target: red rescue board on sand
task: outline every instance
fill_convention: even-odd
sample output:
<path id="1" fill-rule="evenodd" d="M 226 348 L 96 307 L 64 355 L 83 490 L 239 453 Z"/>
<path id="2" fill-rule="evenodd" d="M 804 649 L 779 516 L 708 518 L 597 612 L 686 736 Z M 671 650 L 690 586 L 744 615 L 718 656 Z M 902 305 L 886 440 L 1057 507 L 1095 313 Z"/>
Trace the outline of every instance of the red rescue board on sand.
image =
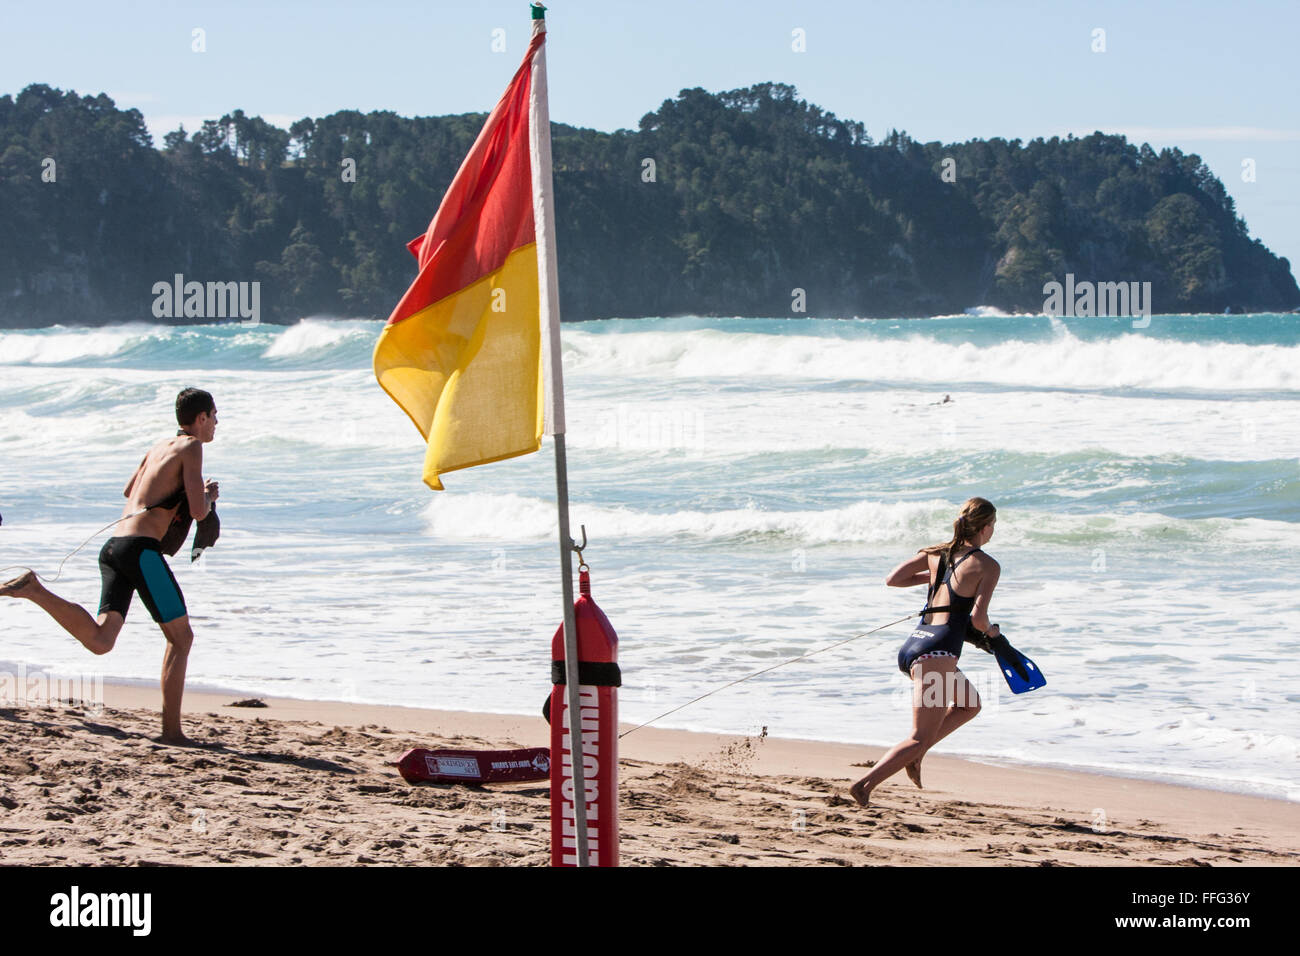
<path id="1" fill-rule="evenodd" d="M 501 751 L 449 750 L 411 749 L 404 753 L 396 764 L 401 775 L 409 783 L 427 782 L 450 783 L 491 783 L 537 781 L 548 779 L 550 772 L 550 750 L 544 747 Z"/>

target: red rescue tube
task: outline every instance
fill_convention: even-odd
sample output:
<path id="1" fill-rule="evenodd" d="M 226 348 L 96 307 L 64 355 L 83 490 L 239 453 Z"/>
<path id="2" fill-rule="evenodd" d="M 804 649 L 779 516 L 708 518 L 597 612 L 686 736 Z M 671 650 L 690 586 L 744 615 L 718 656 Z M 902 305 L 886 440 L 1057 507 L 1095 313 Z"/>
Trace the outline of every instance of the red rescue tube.
<path id="1" fill-rule="evenodd" d="M 396 765 L 406 782 L 469 783 L 477 784 L 544 780 L 549 776 L 549 750 L 545 748 L 531 748 L 500 751 L 431 749 L 413 748 L 402 754 Z"/>
<path id="2" fill-rule="evenodd" d="M 606 616 L 591 598 L 589 571 L 580 571 L 580 595 L 575 604 L 579 670 L 580 715 L 577 723 L 583 758 L 589 865 L 597 866 L 618 866 L 618 742 L 617 687 L 622 683 L 617 664 L 617 635 Z M 573 776 L 573 755 L 568 748 L 569 709 L 565 673 L 564 624 L 560 624 L 552 643 L 552 695 L 550 709 L 551 741 L 551 832 L 552 866 L 566 867 L 578 865 Z"/>

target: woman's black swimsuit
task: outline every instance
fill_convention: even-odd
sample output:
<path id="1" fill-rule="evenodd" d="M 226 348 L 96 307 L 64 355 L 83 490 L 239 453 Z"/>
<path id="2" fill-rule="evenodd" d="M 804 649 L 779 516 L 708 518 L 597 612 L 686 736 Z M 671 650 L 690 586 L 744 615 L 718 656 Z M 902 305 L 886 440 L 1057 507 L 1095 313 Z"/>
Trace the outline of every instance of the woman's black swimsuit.
<path id="1" fill-rule="evenodd" d="M 948 610 L 948 621 L 942 624 L 929 624 L 919 623 L 899 651 L 898 664 L 901 671 L 910 675 L 911 667 L 918 657 L 926 653 L 943 652 L 959 659 L 968 628 L 970 615 L 976 596 L 963 596 L 954 590 L 951 579 L 957 565 L 980 549 L 975 548 L 958 558 L 944 571 L 947 556 L 941 555 L 936 577 L 943 576 L 928 590 L 926 608 L 921 615 Z M 946 585 L 950 603 L 946 608 L 931 608 L 930 603 L 941 584 Z"/>

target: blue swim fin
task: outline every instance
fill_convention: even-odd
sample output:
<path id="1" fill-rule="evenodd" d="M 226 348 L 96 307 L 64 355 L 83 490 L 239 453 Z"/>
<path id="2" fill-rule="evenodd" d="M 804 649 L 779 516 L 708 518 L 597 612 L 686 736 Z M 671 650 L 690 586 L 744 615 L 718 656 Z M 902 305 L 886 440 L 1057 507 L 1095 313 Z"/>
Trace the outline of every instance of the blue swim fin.
<path id="1" fill-rule="evenodd" d="M 1011 646 L 1002 636 L 993 641 L 995 657 L 1011 691 L 1015 694 L 1025 693 L 1046 686 L 1046 678 L 1034 662 Z"/>

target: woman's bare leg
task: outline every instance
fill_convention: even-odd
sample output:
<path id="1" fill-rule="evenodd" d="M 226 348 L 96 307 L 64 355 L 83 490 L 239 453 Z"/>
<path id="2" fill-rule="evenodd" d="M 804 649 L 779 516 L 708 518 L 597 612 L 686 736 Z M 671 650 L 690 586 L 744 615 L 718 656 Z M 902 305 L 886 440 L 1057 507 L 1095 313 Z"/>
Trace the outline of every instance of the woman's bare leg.
<path id="1" fill-rule="evenodd" d="M 5 584 L 0 590 L 2 595 L 31 601 L 44 610 L 64 629 L 95 654 L 104 654 L 112 649 L 124 622 L 123 616 L 115 611 L 108 611 L 94 618 L 82 607 L 57 596 L 44 587 L 33 572 L 29 572 Z"/>
<path id="2" fill-rule="evenodd" d="M 977 691 L 960 670 L 954 669 L 952 679 L 952 697 L 942 722 L 936 735 L 924 752 L 905 767 L 908 776 L 918 788 L 922 788 L 920 772 L 922 759 L 931 747 L 977 715 L 982 707 Z"/>
<path id="3" fill-rule="evenodd" d="M 947 713 L 947 696 L 943 688 L 952 679 L 947 676 L 956 671 L 956 660 L 951 658 L 934 658 L 916 663 L 913 668 L 913 729 L 910 737 L 896 745 L 881 758 L 868 774 L 850 788 L 850 793 L 860 805 L 867 807 L 871 791 L 882 782 L 910 763 L 919 759 L 932 744 Z"/>

